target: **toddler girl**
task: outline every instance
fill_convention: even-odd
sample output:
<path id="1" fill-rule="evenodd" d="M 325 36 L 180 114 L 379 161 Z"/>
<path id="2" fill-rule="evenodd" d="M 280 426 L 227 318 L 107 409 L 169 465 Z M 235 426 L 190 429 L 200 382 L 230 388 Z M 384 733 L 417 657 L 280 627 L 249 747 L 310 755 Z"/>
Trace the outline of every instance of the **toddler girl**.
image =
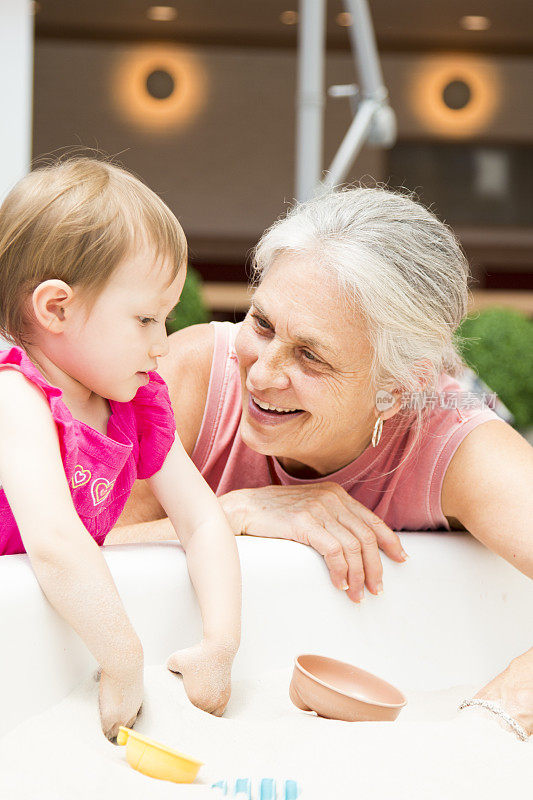
<path id="1" fill-rule="evenodd" d="M 51 604 L 82 638 L 101 666 L 99 699 L 102 728 L 108 739 L 117 735 L 119 725 L 132 726 L 142 701 L 143 652 L 99 547 L 121 513 L 136 478 L 145 479 L 167 513 L 186 552 L 188 570 L 201 607 L 204 634 L 200 644 L 172 654 L 169 666 L 182 673 L 188 697 L 195 705 L 217 715 L 222 714 L 230 696 L 231 665 L 240 640 L 240 570 L 235 538 L 215 497 L 186 454 L 178 438 L 166 385 L 156 372 L 158 359 L 168 353 L 165 319 L 179 299 L 185 279 L 187 247 L 183 231 L 168 207 L 139 180 L 116 166 L 84 157 L 32 171 L 14 187 L 0 208 L 0 331 L 14 346 L 0 356 L 0 555 L 27 552 L 39 583 Z"/>

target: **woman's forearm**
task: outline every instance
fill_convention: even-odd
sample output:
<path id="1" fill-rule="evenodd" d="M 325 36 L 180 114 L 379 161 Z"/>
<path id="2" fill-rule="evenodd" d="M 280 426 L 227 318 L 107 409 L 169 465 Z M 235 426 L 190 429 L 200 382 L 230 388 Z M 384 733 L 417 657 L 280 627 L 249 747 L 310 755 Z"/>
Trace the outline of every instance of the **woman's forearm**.
<path id="1" fill-rule="evenodd" d="M 175 530 L 167 516 L 159 519 L 123 525 L 118 524 L 110 531 L 105 540 L 105 545 L 124 544 L 139 544 L 158 541 L 178 540 Z M 236 536 L 244 533 L 243 523 L 246 507 L 246 490 L 236 490 L 218 498 L 229 524 Z"/>
<path id="2" fill-rule="evenodd" d="M 82 639 L 101 667 L 110 674 L 119 674 L 138 669 L 142 662 L 142 646 L 125 610 L 108 567 L 98 546 L 84 529 L 74 541 L 65 541 L 60 537 L 50 537 L 46 548 L 41 548 L 38 555 L 31 556 L 31 563 L 38 581 L 49 602 Z"/>
<path id="3" fill-rule="evenodd" d="M 533 647 L 512 659 L 508 666 L 477 693 L 475 698 L 494 702 L 519 723 L 530 737 L 533 733 Z"/>
<path id="4" fill-rule="evenodd" d="M 122 544 L 138 544 L 159 541 L 172 540 L 179 541 L 172 523 L 166 516 L 165 518 L 122 526 L 117 526 L 110 531 L 105 540 L 105 545 Z"/>

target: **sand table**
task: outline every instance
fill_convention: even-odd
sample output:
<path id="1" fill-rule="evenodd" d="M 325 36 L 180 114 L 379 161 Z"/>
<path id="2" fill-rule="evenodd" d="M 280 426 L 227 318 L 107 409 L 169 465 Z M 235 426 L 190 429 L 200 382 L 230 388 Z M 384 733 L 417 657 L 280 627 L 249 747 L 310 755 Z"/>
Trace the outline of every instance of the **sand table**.
<path id="1" fill-rule="evenodd" d="M 17 727 L 0 741 L 0 796 L 14 800 L 86 800 L 126 797 L 130 800 L 215 797 L 208 787 L 219 778 L 252 777 L 294 778 L 303 785 L 302 800 L 334 800 L 366 795 L 375 800 L 412 800 L 417 797 L 439 800 L 527 796 L 533 781 L 533 739 L 523 743 L 497 725 L 488 712 L 471 709 L 456 713 L 459 700 L 472 694 L 472 687 L 455 687 L 441 692 L 406 692 L 409 702 L 395 723 L 349 723 L 327 720 L 296 710 L 287 698 L 291 669 L 265 674 L 254 680 L 234 682 L 231 701 L 222 719 L 197 710 L 187 701 L 181 679 L 159 666 L 146 668 L 144 710 L 135 727 L 140 732 L 205 762 L 194 785 L 188 786 L 154 780 L 133 771 L 125 761 L 125 749 L 108 743 L 100 732 L 97 713 L 98 686 L 92 675 L 59 704 Z"/>

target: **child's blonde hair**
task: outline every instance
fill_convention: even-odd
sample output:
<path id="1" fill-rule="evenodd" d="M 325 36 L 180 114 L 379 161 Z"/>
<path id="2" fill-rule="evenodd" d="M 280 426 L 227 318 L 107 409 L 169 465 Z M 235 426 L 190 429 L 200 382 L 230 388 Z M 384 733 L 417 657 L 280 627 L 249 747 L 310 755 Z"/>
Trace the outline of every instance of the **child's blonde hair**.
<path id="1" fill-rule="evenodd" d="M 162 258 L 171 265 L 170 286 L 187 257 L 187 245 L 183 231 L 176 217 L 159 197 L 138 179 L 123 169 L 107 162 L 85 157 L 75 157 L 36 169 L 21 180 L 8 195 L 0 208 L 0 331 L 5 338 L 22 347 L 28 343 L 30 311 L 27 303 L 34 290 L 42 281 L 58 279 L 83 290 L 83 296 L 89 306 L 102 290 L 116 268 L 128 255 L 144 244 L 152 246 L 157 259 Z"/>

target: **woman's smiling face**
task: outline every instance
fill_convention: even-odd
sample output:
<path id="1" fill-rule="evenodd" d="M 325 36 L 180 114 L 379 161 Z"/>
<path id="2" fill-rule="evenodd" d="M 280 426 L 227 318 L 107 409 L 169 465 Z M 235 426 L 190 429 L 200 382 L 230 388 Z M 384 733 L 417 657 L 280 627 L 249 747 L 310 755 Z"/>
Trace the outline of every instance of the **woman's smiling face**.
<path id="1" fill-rule="evenodd" d="M 296 473 L 306 467 L 321 475 L 330 474 L 355 459 L 368 445 L 375 420 L 374 397 L 370 381 L 371 352 L 362 321 L 345 303 L 334 279 L 305 255 L 285 252 L 276 259 L 255 293 L 250 310 L 237 337 L 236 348 L 240 366 L 243 403 L 241 434 L 243 441 L 254 450 L 278 458 L 285 468 Z"/>

